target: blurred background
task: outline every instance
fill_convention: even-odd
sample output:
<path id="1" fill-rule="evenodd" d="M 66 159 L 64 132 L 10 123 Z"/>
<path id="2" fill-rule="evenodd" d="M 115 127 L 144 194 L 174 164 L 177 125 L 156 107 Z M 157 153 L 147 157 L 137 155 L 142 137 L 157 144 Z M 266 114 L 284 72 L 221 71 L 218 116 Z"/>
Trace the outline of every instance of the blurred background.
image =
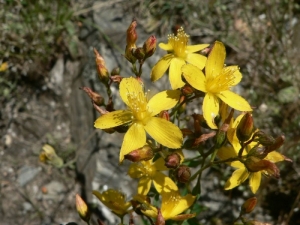
<path id="1" fill-rule="evenodd" d="M 104 88 L 97 79 L 93 50 L 94 46 L 105 59 L 109 69 L 120 67 L 122 76 L 131 76 L 130 68 L 122 56 L 125 48 L 126 30 L 134 17 L 138 23 L 138 45 L 142 45 L 146 38 L 153 34 L 158 38 L 158 42 L 167 42 L 167 35 L 182 25 L 189 35 L 192 43 L 212 43 L 216 40 L 222 41 L 226 46 L 228 65 L 239 65 L 244 77 L 236 91 L 247 99 L 255 109 L 253 113 L 256 126 L 274 136 L 285 134 L 286 141 L 279 151 L 291 159 L 293 163 L 285 162 L 278 164 L 281 171 L 281 178 L 277 180 L 265 178 L 257 195 L 259 199 L 259 206 L 249 217 L 274 224 L 300 224 L 300 94 L 300 0 L 271 0 L 261 1 L 239 0 L 234 1 L 218 0 L 110 0 L 106 1 L 78 0 L 0 0 L 0 181 L 0 224 L 46 224 L 64 224 L 70 222 L 82 224 L 75 208 L 75 194 L 79 193 L 93 208 L 94 216 L 100 218 L 107 224 L 118 224 L 114 216 L 91 196 L 92 189 L 104 190 L 108 188 L 116 188 L 131 196 L 135 185 L 126 175 L 126 164 L 122 167 L 117 167 L 120 142 L 122 135 L 118 134 L 109 135 L 93 128 L 93 122 L 98 117 L 87 95 L 79 88 L 85 86 L 91 87 L 106 97 Z M 212 168 L 206 175 L 207 180 L 200 201 L 203 205 L 199 212 L 199 224 L 227 224 L 234 219 L 244 198 L 251 196 L 247 183 L 231 191 L 223 191 L 223 186 L 232 171 L 226 167 Z M 42 146 L 46 143 L 52 145 L 58 156 L 65 162 L 61 169 L 38 161 Z M 164 52 L 157 49 L 157 55 L 149 60 L 145 66 L 143 78 L 149 81 L 150 69 Z M 114 107 L 118 108 L 121 103 L 116 100 Z M 154 88 L 161 89 L 162 85 Z"/>

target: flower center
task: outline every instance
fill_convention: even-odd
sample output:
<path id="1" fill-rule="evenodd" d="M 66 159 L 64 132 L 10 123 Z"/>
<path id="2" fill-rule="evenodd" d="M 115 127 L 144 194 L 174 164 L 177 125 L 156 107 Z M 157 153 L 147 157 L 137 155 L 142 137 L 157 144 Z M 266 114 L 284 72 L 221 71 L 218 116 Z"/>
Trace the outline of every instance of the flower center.
<path id="1" fill-rule="evenodd" d="M 182 27 L 181 28 L 177 30 L 177 34 L 176 36 L 173 34 L 168 35 L 168 43 L 172 46 L 173 50 L 173 54 L 177 57 L 179 57 L 185 59 L 186 57 L 186 47 L 188 42 L 189 36 L 184 31 Z"/>
<path id="2" fill-rule="evenodd" d="M 234 72 L 239 69 L 231 67 L 227 67 L 227 68 L 222 69 L 221 73 L 218 75 L 210 79 L 206 80 L 206 84 L 207 92 L 214 93 L 219 93 L 223 91 L 229 90 L 234 84 L 235 83 L 235 79 Z"/>
<path id="3" fill-rule="evenodd" d="M 152 179 L 153 177 L 156 173 L 156 168 L 151 164 L 144 164 L 145 174 L 145 175 L 150 177 Z"/>
<path id="4" fill-rule="evenodd" d="M 147 101 L 148 103 L 147 96 L 147 92 L 146 94 L 142 93 L 134 94 L 136 93 L 128 93 L 127 96 L 130 108 L 133 114 L 132 118 L 133 122 L 139 122 L 143 124 L 144 125 L 146 124 L 148 120 L 151 116 L 147 106 Z"/>

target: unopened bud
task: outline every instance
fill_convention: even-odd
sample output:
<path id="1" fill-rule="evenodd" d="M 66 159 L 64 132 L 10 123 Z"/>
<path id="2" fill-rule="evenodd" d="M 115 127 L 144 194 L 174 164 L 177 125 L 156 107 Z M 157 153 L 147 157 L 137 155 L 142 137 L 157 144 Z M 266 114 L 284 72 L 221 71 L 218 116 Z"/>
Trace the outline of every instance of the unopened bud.
<path id="1" fill-rule="evenodd" d="M 194 88 L 189 85 L 186 84 L 181 90 L 183 95 L 185 96 L 189 96 L 193 94 L 195 90 L 194 89 Z"/>
<path id="2" fill-rule="evenodd" d="M 176 153 L 169 154 L 165 159 L 165 166 L 168 168 L 173 168 L 173 169 L 177 168 L 180 164 L 181 158 L 179 154 L 175 152 Z"/>
<path id="3" fill-rule="evenodd" d="M 179 100 L 180 105 L 181 103 L 179 110 L 178 109 L 179 113 L 183 113 L 185 111 L 186 107 L 186 101 L 185 103 L 186 96 L 181 96 Z"/>
<path id="4" fill-rule="evenodd" d="M 168 111 L 161 111 L 159 115 L 159 117 L 164 119 L 168 121 L 170 121 L 170 117 Z"/>
<path id="5" fill-rule="evenodd" d="M 90 219 L 90 213 L 88 209 L 87 205 L 81 197 L 77 194 L 76 195 L 76 208 L 78 213 L 82 220 L 83 220 L 88 223 L 88 222 Z"/>
<path id="6" fill-rule="evenodd" d="M 270 146 L 274 144 L 275 143 L 275 139 L 271 136 L 267 134 L 262 131 L 258 130 L 260 131 L 255 132 L 254 137 L 254 141 L 255 141 L 264 146 Z"/>
<path id="7" fill-rule="evenodd" d="M 191 176 L 191 172 L 189 167 L 184 165 L 182 165 L 178 167 L 175 172 L 175 176 L 177 180 L 181 183 L 187 183 L 189 180 Z"/>
<path id="8" fill-rule="evenodd" d="M 157 40 L 155 36 L 153 35 L 151 35 L 144 43 L 143 47 L 145 54 L 145 59 L 152 56 L 154 53 L 156 49 Z"/>
<path id="9" fill-rule="evenodd" d="M 158 207 L 157 210 L 158 212 L 156 221 L 155 225 L 165 225 L 165 220 L 162 215 L 161 211 Z"/>
<path id="10" fill-rule="evenodd" d="M 107 83 L 109 79 L 109 73 L 105 64 L 105 62 L 103 58 L 95 48 L 93 49 L 94 51 L 95 57 L 96 67 L 98 74 L 98 76 L 101 82 L 105 84 L 107 84 Z"/>
<path id="11" fill-rule="evenodd" d="M 121 68 L 118 67 L 114 68 L 111 72 L 111 76 L 120 75 L 120 69 Z"/>
<path id="12" fill-rule="evenodd" d="M 141 61 L 139 60 L 144 60 L 145 56 L 145 53 L 143 48 L 139 47 L 138 48 L 134 48 L 130 51 L 133 51 L 131 52 L 134 57 L 138 60 Z"/>
<path id="13" fill-rule="evenodd" d="M 137 39 L 137 35 L 136 31 L 137 21 L 135 20 L 133 20 L 127 30 L 127 40 L 126 38 L 127 45 L 131 46 L 135 45 Z"/>
<path id="14" fill-rule="evenodd" d="M 56 154 L 55 149 L 51 146 L 47 144 L 45 144 L 42 148 L 42 150 L 39 156 L 39 159 L 41 162 L 50 164 L 58 168 L 60 168 L 64 165 L 63 160 L 63 159 Z"/>
<path id="15" fill-rule="evenodd" d="M 240 122 L 237 127 L 237 136 L 239 140 L 243 142 L 247 141 L 251 137 L 254 127 L 253 118 L 251 114 L 250 113 L 246 113 L 242 118 Z"/>
<path id="16" fill-rule="evenodd" d="M 281 135 L 282 136 L 278 136 L 275 140 L 273 144 L 269 146 L 266 146 L 265 153 L 268 153 L 272 151 L 276 150 L 282 146 L 285 140 L 285 136 Z"/>
<path id="17" fill-rule="evenodd" d="M 152 148 L 148 145 L 144 145 L 143 147 L 130 152 L 130 153 L 124 156 L 124 158 L 130 161 L 135 162 L 146 161 L 152 159 L 154 155 Z"/>
<path id="18" fill-rule="evenodd" d="M 125 53 L 125 57 L 129 62 L 133 64 L 134 63 L 135 63 L 137 59 L 134 55 L 133 57 L 132 51 L 137 47 L 135 45 L 131 46 L 132 45 L 126 45 Z"/>
<path id="19" fill-rule="evenodd" d="M 270 161 L 263 159 L 258 158 L 253 156 L 249 157 L 248 157 L 244 164 L 246 164 L 245 165 L 249 172 L 254 172 L 263 171 L 267 174 L 266 175 L 272 176 L 278 179 L 280 176 L 280 172 L 278 168 L 275 164 Z"/>
<path id="20" fill-rule="evenodd" d="M 257 203 L 257 199 L 256 197 L 252 197 L 252 198 L 247 199 L 241 207 L 241 214 L 247 214 L 253 211 Z"/>
<path id="21" fill-rule="evenodd" d="M 221 147 L 222 147 L 226 140 L 226 131 L 225 131 L 221 129 L 217 131 L 217 133 L 214 138 L 215 145 L 215 149 L 216 147 L 217 149 Z"/>
<path id="22" fill-rule="evenodd" d="M 105 105 L 104 104 L 104 98 L 99 94 L 91 90 L 90 88 L 86 87 L 82 87 L 82 90 L 86 92 L 94 103 L 99 106 Z"/>

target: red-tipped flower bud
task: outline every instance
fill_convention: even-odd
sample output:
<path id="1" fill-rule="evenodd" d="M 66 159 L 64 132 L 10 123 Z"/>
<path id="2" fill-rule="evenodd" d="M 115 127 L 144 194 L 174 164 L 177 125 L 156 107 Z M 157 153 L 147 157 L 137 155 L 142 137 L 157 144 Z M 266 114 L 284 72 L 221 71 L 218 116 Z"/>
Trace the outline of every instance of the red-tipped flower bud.
<path id="1" fill-rule="evenodd" d="M 146 161 L 152 159 L 154 155 L 152 148 L 148 145 L 144 145 L 143 147 L 130 152 L 130 153 L 124 156 L 125 158 L 126 159 L 131 161 L 134 162 Z"/>
<path id="2" fill-rule="evenodd" d="M 137 39 L 137 35 L 136 31 L 137 21 L 135 20 L 133 20 L 129 26 L 127 30 L 127 40 L 126 38 L 127 45 L 131 46 L 135 45 Z"/>
<path id="3" fill-rule="evenodd" d="M 189 96 L 193 94 L 195 90 L 194 89 L 194 88 L 189 85 L 186 84 L 181 90 L 183 95 L 185 96 Z"/>
<path id="4" fill-rule="evenodd" d="M 164 119 L 168 121 L 170 121 L 170 117 L 168 111 L 161 111 L 159 115 L 159 117 Z"/>
<path id="5" fill-rule="evenodd" d="M 258 130 L 260 131 L 255 132 L 254 137 L 254 141 L 255 141 L 264 146 L 270 146 L 274 144 L 275 143 L 275 139 L 271 136 L 267 134 L 262 131 Z"/>
<path id="6" fill-rule="evenodd" d="M 242 118 L 238 126 L 237 127 L 237 136 L 239 140 L 243 142 L 248 140 L 251 137 L 254 127 L 253 119 L 251 114 L 250 113 L 246 113 Z"/>
<path id="7" fill-rule="evenodd" d="M 247 214 L 253 211 L 257 203 L 257 199 L 256 197 L 252 197 L 252 198 L 247 199 L 241 207 L 241 214 Z"/>
<path id="8" fill-rule="evenodd" d="M 173 168 L 173 169 L 177 168 L 180 164 L 181 158 L 179 154 L 175 152 L 176 153 L 169 154 L 165 159 L 165 166 L 168 168 Z"/>
<path id="9" fill-rule="evenodd" d="M 105 64 L 105 62 L 103 58 L 95 48 L 92 50 L 94 50 L 96 66 L 98 74 L 98 76 L 101 82 L 103 82 L 104 84 L 108 84 L 107 83 L 109 79 L 109 73 Z"/>
<path id="10" fill-rule="evenodd" d="M 245 165 L 249 172 L 256 172 L 261 171 L 263 170 L 266 174 L 267 175 L 272 176 L 278 179 L 280 176 L 280 172 L 277 166 L 273 163 L 267 160 L 258 158 L 254 156 L 250 156 L 252 157 L 248 157 L 244 164 L 246 164 Z"/>
<path id="11" fill-rule="evenodd" d="M 151 35 L 144 43 L 143 47 L 145 54 L 145 59 L 152 56 L 154 53 L 156 49 L 157 40 L 155 36 L 153 35 Z"/>
<path id="12" fill-rule="evenodd" d="M 177 180 L 181 183 L 187 183 L 189 180 L 191 176 L 191 172 L 189 167 L 184 165 L 182 165 L 178 167 L 175 172 L 175 176 Z"/>
<path id="13" fill-rule="evenodd" d="M 78 213 L 82 220 L 83 220 L 88 223 L 88 222 L 90 219 L 90 213 L 88 209 L 87 205 L 81 197 L 77 194 L 76 195 L 76 208 Z"/>

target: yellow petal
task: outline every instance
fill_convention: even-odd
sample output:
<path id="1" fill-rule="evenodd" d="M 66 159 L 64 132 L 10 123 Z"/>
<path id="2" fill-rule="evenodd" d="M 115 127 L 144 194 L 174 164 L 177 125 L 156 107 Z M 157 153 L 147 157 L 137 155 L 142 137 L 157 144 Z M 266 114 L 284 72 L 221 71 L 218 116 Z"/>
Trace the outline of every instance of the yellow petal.
<path id="1" fill-rule="evenodd" d="M 149 110 L 150 111 L 152 116 L 154 116 L 161 112 L 161 111 L 170 109 L 174 107 L 177 103 L 179 99 L 181 92 L 178 90 L 168 90 L 159 93 L 153 96 L 149 101 L 147 105 Z"/>
<path id="2" fill-rule="evenodd" d="M 189 64 L 182 66 L 182 71 L 183 75 L 186 80 L 190 85 L 198 90 L 205 92 L 206 92 L 206 86 L 205 88 L 206 79 L 202 71 L 197 67 L 193 65 Z"/>
<path id="3" fill-rule="evenodd" d="M 281 154 L 279 152 L 273 151 L 274 152 L 270 152 L 265 158 L 265 159 L 270 161 L 274 163 L 282 161 L 286 160 L 285 159 L 285 157 Z"/>
<path id="4" fill-rule="evenodd" d="M 163 43 L 159 43 L 159 47 L 164 50 L 167 51 L 169 51 L 173 49 L 173 46 L 171 44 L 167 43 L 168 44 Z"/>
<path id="5" fill-rule="evenodd" d="M 217 95 L 220 99 L 231 107 L 237 110 L 242 111 L 252 111 L 252 109 L 248 102 L 245 99 L 231 91 L 227 90 L 229 91 L 224 91 Z"/>
<path id="6" fill-rule="evenodd" d="M 156 172 L 154 177 L 153 178 L 153 183 L 158 193 L 174 191 L 177 191 L 178 189 L 177 185 L 174 182 L 171 178 L 160 172 Z"/>
<path id="7" fill-rule="evenodd" d="M 163 145 L 170 148 L 176 149 L 181 147 L 183 139 L 182 133 L 180 129 L 177 126 L 170 122 L 164 119 L 155 117 L 151 117 L 153 118 L 150 118 L 146 125 L 144 127 L 147 132 L 154 140 Z"/>
<path id="8" fill-rule="evenodd" d="M 255 173 L 251 173 L 249 180 L 249 182 L 250 188 L 254 195 L 256 193 L 260 185 L 261 181 L 261 172 L 257 172 Z"/>
<path id="9" fill-rule="evenodd" d="M 168 193 L 162 193 L 162 202 L 161 211 L 164 218 L 166 220 L 170 219 L 176 216 L 189 208 L 194 202 L 196 197 L 189 194 L 183 197 L 182 198 L 178 192 L 170 192 Z"/>
<path id="10" fill-rule="evenodd" d="M 208 126 L 213 129 L 217 129 L 217 127 L 215 123 L 214 122 L 214 118 L 218 115 L 219 109 L 219 101 L 213 94 L 207 93 L 204 98 L 203 103 L 202 109 L 204 118 L 205 119 Z"/>
<path id="11" fill-rule="evenodd" d="M 204 67 L 206 63 L 207 59 L 206 57 L 200 54 L 192 53 L 190 54 L 188 54 L 186 60 L 189 63 L 197 67 L 202 70 Z"/>
<path id="12" fill-rule="evenodd" d="M 153 166 L 157 169 L 155 170 L 161 171 L 170 170 L 165 166 L 165 162 L 164 158 L 161 157 L 157 159 L 153 164 Z"/>
<path id="13" fill-rule="evenodd" d="M 126 110 L 117 110 L 119 111 L 114 111 L 103 115 L 101 116 L 95 121 L 94 126 L 95 128 L 104 129 L 110 128 L 125 124 L 130 122 L 131 120 L 132 114 L 130 111 Z"/>
<path id="14" fill-rule="evenodd" d="M 232 175 L 227 181 L 225 185 L 225 190 L 228 190 L 234 188 L 242 183 L 248 178 L 249 174 L 246 168 L 242 168 L 235 170 Z"/>
<path id="15" fill-rule="evenodd" d="M 216 76 L 220 74 L 222 69 L 224 66 L 225 59 L 226 55 L 225 47 L 222 42 L 216 41 L 208 57 L 205 68 L 205 74 L 207 79 L 212 79 Z"/>
<path id="16" fill-rule="evenodd" d="M 132 124 L 126 133 L 124 137 L 124 138 L 120 152 L 119 160 L 121 163 L 124 159 L 124 155 L 125 155 L 136 149 L 143 147 L 146 142 L 146 134 L 144 129 L 143 126 L 137 123 L 133 123 L 135 124 Z"/>
<path id="17" fill-rule="evenodd" d="M 143 206 L 141 210 L 143 213 L 143 214 L 149 217 L 156 218 L 157 216 L 157 211 L 156 207 L 152 206 L 147 200 L 147 196 L 143 196 L 143 195 L 138 194 L 134 196 L 133 199 L 134 200 L 143 204 L 144 208 Z"/>
<path id="18" fill-rule="evenodd" d="M 182 88 L 181 87 L 185 84 L 182 80 L 181 73 L 182 75 L 181 69 L 184 64 L 185 66 L 185 61 L 180 58 L 173 58 L 170 64 L 169 73 L 169 77 L 172 89 Z"/>
<path id="19" fill-rule="evenodd" d="M 123 78 L 121 82 L 120 83 L 119 90 L 120 88 L 120 95 L 122 99 L 126 105 L 130 106 L 129 103 L 128 98 L 128 94 L 131 94 L 135 96 L 144 96 L 143 86 L 141 84 L 136 78 L 132 77 L 128 78 Z"/>
<path id="20" fill-rule="evenodd" d="M 234 71 L 233 73 L 234 77 L 233 82 L 231 85 L 231 86 L 235 86 L 236 85 L 241 81 L 242 77 L 242 75 L 240 71 L 239 72 L 239 67 L 237 66 L 228 66 L 222 69 L 224 70 L 220 73 L 224 73 L 226 74 L 231 73 L 228 71 Z"/>
<path id="21" fill-rule="evenodd" d="M 171 62 L 171 61 L 174 57 L 174 55 L 168 54 L 167 54 L 157 62 L 155 66 L 152 68 L 151 75 L 151 80 L 154 81 L 155 81 L 161 78 L 164 74 L 168 68 Z"/>
<path id="22" fill-rule="evenodd" d="M 199 44 L 197 45 L 190 45 L 186 47 L 186 51 L 190 52 L 191 53 L 199 51 L 204 49 L 210 46 L 208 45 L 210 44 Z"/>
<path id="23" fill-rule="evenodd" d="M 151 187 L 151 179 L 148 177 L 143 177 L 139 180 L 138 187 L 138 194 L 145 195 L 147 195 Z"/>

